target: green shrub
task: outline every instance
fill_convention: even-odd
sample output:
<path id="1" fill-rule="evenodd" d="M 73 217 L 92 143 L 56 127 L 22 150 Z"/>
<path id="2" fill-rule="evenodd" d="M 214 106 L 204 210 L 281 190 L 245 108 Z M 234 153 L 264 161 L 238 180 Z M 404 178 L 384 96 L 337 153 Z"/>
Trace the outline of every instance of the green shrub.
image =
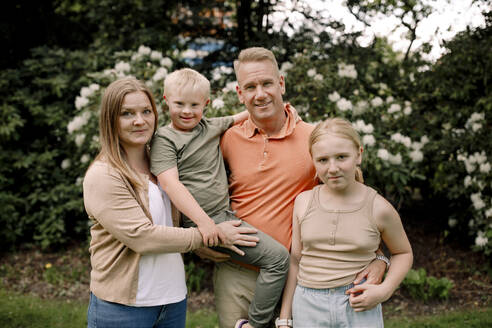
<path id="1" fill-rule="evenodd" d="M 415 299 L 426 301 L 434 299 L 440 300 L 444 300 L 448 299 L 450 290 L 453 288 L 453 282 L 446 278 L 442 278 L 438 279 L 432 276 L 427 276 L 426 270 L 422 268 L 418 270 L 410 269 L 402 283 L 402 287 L 409 292 L 410 296 Z"/>

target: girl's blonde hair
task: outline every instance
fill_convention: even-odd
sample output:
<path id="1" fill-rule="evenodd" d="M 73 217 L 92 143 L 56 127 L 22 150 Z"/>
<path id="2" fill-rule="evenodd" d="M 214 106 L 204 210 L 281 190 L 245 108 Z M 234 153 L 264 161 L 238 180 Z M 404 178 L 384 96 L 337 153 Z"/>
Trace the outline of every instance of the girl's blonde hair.
<path id="1" fill-rule="evenodd" d="M 102 97 L 99 121 L 99 136 L 101 148 L 100 152 L 96 158 L 107 162 L 119 171 L 130 184 L 135 189 L 142 187 L 142 183 L 128 163 L 127 159 L 127 155 L 120 141 L 119 134 L 119 119 L 124 98 L 128 94 L 135 92 L 142 92 L 146 94 L 150 102 L 155 118 L 153 132 L 156 132 L 158 121 L 158 115 L 155 102 L 151 92 L 143 82 L 132 77 L 119 79 L 113 82 L 107 87 Z M 146 148 L 146 156 L 149 157 L 148 150 Z"/>
<path id="2" fill-rule="evenodd" d="M 312 132 L 309 138 L 309 151 L 312 157 L 312 146 L 320 140 L 325 135 L 329 134 L 344 138 L 352 141 L 357 150 L 361 149 L 362 145 L 360 137 L 358 133 L 354 128 L 350 122 L 345 119 L 341 118 L 330 118 L 326 120 L 317 124 L 315 128 Z M 356 181 L 363 183 L 364 181 L 362 171 L 359 166 L 356 169 L 355 177 Z"/>

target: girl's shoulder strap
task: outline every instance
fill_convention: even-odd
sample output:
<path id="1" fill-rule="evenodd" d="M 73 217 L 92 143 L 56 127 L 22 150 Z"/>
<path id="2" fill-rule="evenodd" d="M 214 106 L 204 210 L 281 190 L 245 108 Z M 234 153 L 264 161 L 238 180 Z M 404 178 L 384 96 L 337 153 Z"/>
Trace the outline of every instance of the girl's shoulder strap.
<path id="1" fill-rule="evenodd" d="M 313 206 L 313 203 L 318 199 L 320 186 L 316 186 L 311 190 L 304 192 L 307 194 L 304 196 L 308 197 L 307 206 L 303 209 L 302 209 L 301 213 L 303 213 L 299 218 L 299 223 L 301 223 L 305 218 Z"/>

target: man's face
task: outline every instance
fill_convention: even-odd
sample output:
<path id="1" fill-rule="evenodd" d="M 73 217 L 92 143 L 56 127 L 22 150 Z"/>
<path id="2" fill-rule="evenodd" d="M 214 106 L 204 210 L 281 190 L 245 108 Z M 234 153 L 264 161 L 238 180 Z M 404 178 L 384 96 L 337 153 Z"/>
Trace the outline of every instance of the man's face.
<path id="1" fill-rule="evenodd" d="M 283 115 L 284 109 L 282 96 L 285 91 L 284 77 L 279 75 L 275 69 L 273 63 L 268 60 L 242 63 L 239 67 L 237 74 L 238 84 L 236 90 L 240 101 L 245 104 L 252 120 L 259 123 L 267 121 Z"/>

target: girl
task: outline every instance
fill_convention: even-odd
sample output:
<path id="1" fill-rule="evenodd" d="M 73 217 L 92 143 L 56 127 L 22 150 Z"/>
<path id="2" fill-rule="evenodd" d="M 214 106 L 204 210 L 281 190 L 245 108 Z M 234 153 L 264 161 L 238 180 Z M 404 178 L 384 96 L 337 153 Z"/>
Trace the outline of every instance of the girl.
<path id="1" fill-rule="evenodd" d="M 90 302 L 88 312 L 88 327 L 95 328 L 114 327 L 185 328 L 186 308 L 186 290 L 184 265 L 180 253 L 190 251 L 203 246 L 201 233 L 195 228 L 174 228 L 171 216 L 171 205 L 168 197 L 157 184 L 156 177 L 151 174 L 147 146 L 157 127 L 157 110 L 152 96 L 144 83 L 133 78 L 124 78 L 110 84 L 103 95 L 99 122 L 101 151 L 86 173 L 83 185 L 84 204 L 89 217 L 92 221 L 90 246 L 91 260 Z M 219 228 L 225 233 L 228 247 L 235 248 L 234 244 L 254 247 L 258 238 L 241 233 L 255 233 L 256 229 L 235 227 L 241 224 L 239 220 L 220 224 Z"/>
<path id="2" fill-rule="evenodd" d="M 413 257 L 411 247 L 398 214 L 391 204 L 370 187 L 364 185 L 360 167 L 363 150 L 359 135 L 348 121 L 340 118 L 332 118 L 318 124 L 310 136 L 309 146 L 318 177 L 323 183 L 311 190 L 302 193 L 296 198 L 294 207 L 291 258 L 289 274 L 283 296 L 279 327 L 288 327 L 291 322 L 295 328 L 308 327 L 383 327 L 381 303 L 388 299 L 403 279 L 412 265 Z M 391 265 L 384 281 L 380 285 L 362 284 L 354 286 L 353 282 L 356 274 L 367 266 L 376 256 L 375 251 L 380 244 L 381 238 L 391 253 Z"/>

